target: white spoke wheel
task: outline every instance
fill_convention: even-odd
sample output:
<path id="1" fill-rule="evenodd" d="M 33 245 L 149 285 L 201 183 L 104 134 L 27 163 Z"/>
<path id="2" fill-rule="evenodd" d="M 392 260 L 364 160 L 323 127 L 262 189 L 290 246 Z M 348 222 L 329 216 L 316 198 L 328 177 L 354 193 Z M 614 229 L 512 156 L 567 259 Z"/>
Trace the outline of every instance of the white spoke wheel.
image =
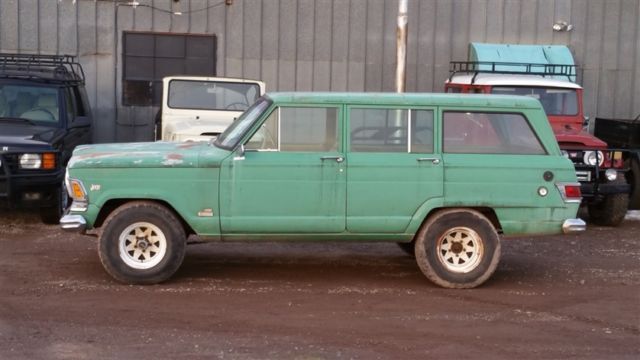
<path id="1" fill-rule="evenodd" d="M 484 253 L 484 246 L 479 235 L 473 229 L 466 227 L 456 227 L 443 233 L 436 243 L 436 251 L 440 262 L 447 270 L 457 273 L 468 273 L 477 267 Z"/>
<path id="2" fill-rule="evenodd" d="M 149 269 L 154 267 L 162 260 L 166 253 L 167 247 L 167 241 L 165 236 L 161 229 L 151 223 L 145 222 L 138 222 L 127 227 L 119 236 L 119 253 L 122 260 L 129 266 L 136 269 Z"/>
<path id="3" fill-rule="evenodd" d="M 415 243 L 415 250 L 416 260 L 421 270 L 427 278 L 436 284 L 448 288 L 473 288 L 485 282 L 493 273 L 497 267 L 500 257 L 500 239 L 492 223 L 483 215 L 477 211 L 464 209 L 453 209 L 439 212 L 431 217 L 422 227 L 416 236 Z"/>
<path id="4" fill-rule="evenodd" d="M 174 213 L 162 205 L 157 203 L 146 201 L 135 201 L 124 204 L 112 212 L 105 221 L 99 241 L 99 253 L 101 261 L 106 271 L 116 279 L 122 282 L 132 284 L 152 284 L 165 281 L 175 273 L 182 263 L 186 249 L 186 233 L 181 223 Z"/>

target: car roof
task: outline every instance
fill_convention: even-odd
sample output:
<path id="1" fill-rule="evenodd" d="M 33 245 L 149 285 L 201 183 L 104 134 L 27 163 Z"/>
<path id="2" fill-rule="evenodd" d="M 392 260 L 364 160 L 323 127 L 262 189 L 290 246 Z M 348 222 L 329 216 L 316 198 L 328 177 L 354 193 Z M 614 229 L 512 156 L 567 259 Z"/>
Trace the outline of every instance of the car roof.
<path id="1" fill-rule="evenodd" d="M 542 87 L 565 88 L 579 89 L 583 88 L 579 85 L 570 81 L 554 78 L 544 77 L 536 75 L 524 75 L 502 74 L 491 74 L 479 73 L 474 77 L 474 73 L 465 73 L 461 74 L 456 74 L 449 80 L 448 78 L 444 83 L 457 84 L 463 84 L 467 85 L 471 84 L 478 85 L 501 86 L 527 86 Z"/>
<path id="2" fill-rule="evenodd" d="M 536 108 L 542 107 L 536 99 L 523 96 L 480 94 L 422 93 L 404 93 L 348 92 L 272 92 L 265 95 L 276 103 L 289 103 L 338 104 L 343 103 L 357 105 L 387 105 L 410 106 L 476 106 Z"/>

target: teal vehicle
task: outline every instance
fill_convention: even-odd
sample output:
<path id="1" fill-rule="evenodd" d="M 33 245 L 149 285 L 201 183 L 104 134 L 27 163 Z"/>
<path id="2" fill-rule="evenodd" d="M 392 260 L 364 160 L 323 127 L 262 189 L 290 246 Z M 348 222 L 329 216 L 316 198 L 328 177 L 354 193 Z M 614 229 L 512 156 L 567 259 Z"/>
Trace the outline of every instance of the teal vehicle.
<path id="1" fill-rule="evenodd" d="M 476 288 L 490 277 L 499 262 L 501 236 L 568 233 L 585 230 L 585 222 L 575 217 L 582 197 L 573 166 L 561 153 L 541 104 L 535 99 L 513 96 L 441 94 L 351 93 L 271 93 L 260 98 L 214 141 L 174 143 L 166 142 L 93 145 L 76 148 L 68 167 L 66 182 L 74 203 L 61 221 L 63 229 L 99 235 L 99 256 L 107 272 L 123 283 L 149 284 L 164 281 L 175 273 L 184 259 L 187 236 L 196 236 L 203 241 L 393 241 L 414 255 L 421 270 L 432 282 L 447 288 Z"/>

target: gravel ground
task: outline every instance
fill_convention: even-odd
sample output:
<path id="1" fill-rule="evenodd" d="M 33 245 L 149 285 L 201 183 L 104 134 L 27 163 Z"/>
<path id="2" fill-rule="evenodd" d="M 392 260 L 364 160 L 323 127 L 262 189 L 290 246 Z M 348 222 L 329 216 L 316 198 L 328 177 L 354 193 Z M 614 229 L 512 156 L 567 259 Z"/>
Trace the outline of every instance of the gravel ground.
<path id="1" fill-rule="evenodd" d="M 520 359 L 640 359 L 640 212 L 631 213 L 619 228 L 590 227 L 586 233 L 576 236 L 524 237 L 504 240 L 502 261 L 495 275 L 481 288 L 470 290 L 448 290 L 435 287 L 423 277 L 414 261 L 393 244 L 357 243 L 230 243 L 189 245 L 184 265 L 169 282 L 153 286 L 132 286 L 116 283 L 104 272 L 98 259 L 95 238 L 65 233 L 54 226 L 40 225 L 36 216 L 26 213 L 0 212 L 0 359 L 200 358 L 237 359 L 421 359 L 433 358 Z"/>

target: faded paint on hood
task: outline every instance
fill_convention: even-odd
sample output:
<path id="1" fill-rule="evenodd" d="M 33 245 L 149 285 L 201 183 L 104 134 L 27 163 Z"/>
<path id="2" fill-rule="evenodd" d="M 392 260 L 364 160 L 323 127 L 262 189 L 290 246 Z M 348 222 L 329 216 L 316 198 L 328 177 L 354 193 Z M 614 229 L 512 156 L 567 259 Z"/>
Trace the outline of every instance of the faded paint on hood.
<path id="1" fill-rule="evenodd" d="M 218 148 L 207 142 L 149 142 L 145 143 L 118 143 L 80 146 L 76 148 L 68 165 L 69 168 L 148 168 L 171 167 L 178 168 L 201 167 L 219 167 L 222 160 L 230 155 L 229 151 Z"/>

